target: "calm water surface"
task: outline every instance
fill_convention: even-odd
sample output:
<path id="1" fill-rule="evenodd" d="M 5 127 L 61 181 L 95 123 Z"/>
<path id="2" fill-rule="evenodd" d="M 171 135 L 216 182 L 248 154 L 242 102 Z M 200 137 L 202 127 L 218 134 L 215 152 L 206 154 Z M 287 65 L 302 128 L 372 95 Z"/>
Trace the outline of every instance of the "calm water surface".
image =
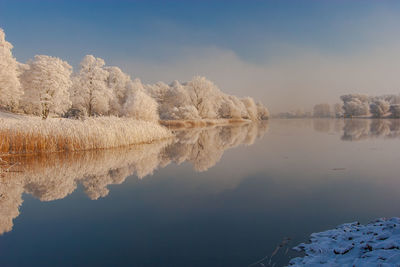
<path id="1" fill-rule="evenodd" d="M 365 223 L 378 217 L 400 216 L 400 179 L 399 174 L 400 122 L 396 120 L 271 120 L 268 125 L 232 127 L 221 127 L 177 133 L 177 139 L 158 144 L 139 146 L 129 150 L 116 150 L 25 158 L 7 159 L 11 163 L 20 162 L 0 179 L 0 266 L 248 266 L 266 257 L 262 264 L 280 266 L 285 265 L 295 254 L 287 249 L 307 240 L 311 233 L 332 228 L 341 223 L 355 221 Z"/>

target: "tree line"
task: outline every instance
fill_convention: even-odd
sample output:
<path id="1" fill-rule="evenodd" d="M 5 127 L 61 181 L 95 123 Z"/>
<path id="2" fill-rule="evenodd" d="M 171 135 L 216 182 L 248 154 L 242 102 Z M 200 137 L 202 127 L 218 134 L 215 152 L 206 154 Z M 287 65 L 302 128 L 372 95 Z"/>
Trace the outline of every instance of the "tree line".
<path id="1" fill-rule="evenodd" d="M 40 116 L 44 119 L 50 116 L 57 117 L 79 118 L 97 116 L 108 116 L 129 117 L 141 120 L 156 121 L 160 119 L 169 120 L 185 120 L 218 119 L 226 118 L 235 119 L 263 120 L 269 118 L 269 112 L 261 103 L 257 103 L 250 97 L 241 98 L 223 93 L 215 84 L 204 77 L 196 76 L 191 81 L 183 83 L 175 81 L 170 84 L 159 82 L 155 84 L 144 84 L 138 79 L 133 79 L 116 66 L 106 66 L 105 61 L 92 55 L 85 56 L 81 62 L 79 70 L 75 73 L 67 62 L 59 58 L 45 55 L 37 55 L 26 63 L 17 62 L 12 53 L 12 44 L 6 41 L 4 31 L 0 28 L 0 108 L 15 112 L 19 112 Z"/>

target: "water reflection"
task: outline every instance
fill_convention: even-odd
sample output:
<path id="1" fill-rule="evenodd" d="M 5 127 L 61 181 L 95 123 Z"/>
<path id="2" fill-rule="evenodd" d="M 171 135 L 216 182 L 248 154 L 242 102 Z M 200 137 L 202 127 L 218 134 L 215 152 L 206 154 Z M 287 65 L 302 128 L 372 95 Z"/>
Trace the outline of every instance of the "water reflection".
<path id="1" fill-rule="evenodd" d="M 341 133 L 341 140 L 346 141 L 357 141 L 374 138 L 400 138 L 400 119 L 331 119 L 313 119 L 312 122 L 314 131 L 324 133 Z"/>
<path id="2" fill-rule="evenodd" d="M 25 157 L 19 156 L 3 158 L 1 165 L 3 172 L 0 171 L 0 234 L 11 231 L 13 226 L 13 221 L 19 214 L 19 208 L 23 201 L 22 197 L 23 193 L 27 193 L 42 201 L 51 201 L 64 198 L 73 192 L 80 183 L 83 187 L 85 192 L 89 198 L 94 200 L 108 195 L 109 191 L 107 187 L 113 184 L 122 184 L 128 176 L 135 175 L 140 178 L 150 175 L 159 167 L 164 167 L 172 163 L 180 164 L 186 161 L 192 163 L 195 171 L 204 171 L 215 165 L 221 158 L 225 150 L 235 147 L 241 144 L 250 145 L 258 138 L 262 137 L 268 131 L 268 126 L 265 122 L 260 124 L 251 124 L 231 126 L 206 128 L 196 128 L 189 130 L 176 130 L 175 139 L 157 143 L 137 146 L 129 149 L 120 149 L 93 151 L 80 153 L 55 154 Z"/>
<path id="3" fill-rule="evenodd" d="M 400 120 L 395 119 L 385 120 L 373 119 L 375 120 L 367 119 L 360 119 L 356 120 L 344 120 L 343 134 L 341 139 L 347 141 L 356 141 L 373 138 L 396 138 L 400 137 Z"/>

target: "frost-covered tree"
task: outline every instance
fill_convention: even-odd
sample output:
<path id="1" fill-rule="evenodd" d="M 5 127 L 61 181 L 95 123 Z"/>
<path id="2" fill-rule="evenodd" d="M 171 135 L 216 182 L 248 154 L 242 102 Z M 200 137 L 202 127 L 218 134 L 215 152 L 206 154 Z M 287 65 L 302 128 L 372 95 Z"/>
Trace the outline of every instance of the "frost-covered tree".
<path id="1" fill-rule="evenodd" d="M 400 118 L 400 104 L 392 104 L 391 103 L 390 108 L 391 117 L 396 118 Z"/>
<path id="2" fill-rule="evenodd" d="M 21 100 L 22 107 L 26 113 L 40 115 L 43 119 L 47 118 L 49 114 L 53 114 L 60 115 L 67 111 L 71 104 L 68 91 L 72 84 L 71 79 L 72 67 L 67 62 L 55 57 L 42 55 L 38 55 L 32 60 L 28 61 L 28 66 L 21 76 L 21 80 L 24 91 L 23 97 Z"/>
<path id="3" fill-rule="evenodd" d="M 200 119 L 197 108 L 193 104 L 188 90 L 177 81 L 173 81 L 170 85 L 160 82 L 159 82 L 154 85 L 149 85 L 146 87 L 149 92 L 153 98 L 157 100 L 159 106 L 158 111 L 159 109 L 160 118 L 166 120 L 187 120 Z"/>
<path id="4" fill-rule="evenodd" d="M 270 116 L 268 109 L 261 103 L 259 102 L 256 103 L 257 109 L 257 116 L 258 120 L 268 120 Z"/>
<path id="5" fill-rule="evenodd" d="M 205 78 L 206 77 L 196 76 L 190 81 L 184 85 L 188 92 L 190 98 L 193 105 L 197 110 L 201 118 L 206 119 L 213 119 L 218 117 L 219 103 L 221 99 L 222 94 L 218 87 L 213 83 Z"/>
<path id="6" fill-rule="evenodd" d="M 369 114 L 369 100 L 368 96 L 359 94 L 347 94 L 349 95 L 345 95 L 341 96 L 341 98 L 344 104 L 343 103 L 344 116 L 348 117 L 357 116 L 364 116 Z"/>
<path id="7" fill-rule="evenodd" d="M 159 121 L 158 109 L 158 105 L 156 101 L 151 97 L 145 93 L 143 85 L 139 79 L 135 79 L 130 85 L 127 92 L 127 99 L 124 105 L 124 116 L 131 117 L 139 120 L 150 121 Z"/>
<path id="8" fill-rule="evenodd" d="M 153 85 L 147 85 L 145 88 L 149 93 L 157 102 L 159 106 L 159 110 L 160 118 L 164 120 L 188 120 L 211 119 L 239 119 L 264 120 L 269 118 L 269 111 L 260 103 L 256 104 L 252 98 L 239 99 L 238 97 L 229 95 L 222 93 L 215 84 L 203 77 L 197 76 L 190 81 L 182 84 L 177 81 L 172 82 L 170 85 L 160 82 Z"/>
<path id="9" fill-rule="evenodd" d="M 0 107 L 12 110 L 16 108 L 21 97 L 23 93 L 18 77 L 18 64 L 16 60 L 13 56 L 11 51 L 13 47 L 11 43 L 7 42 L 5 39 L 5 35 L 4 31 L 0 27 Z"/>
<path id="10" fill-rule="evenodd" d="M 80 65 L 80 71 L 73 79 L 73 85 L 71 89 L 71 98 L 73 107 L 81 110 L 89 116 L 100 115 L 107 115 L 110 111 L 110 104 L 113 99 L 113 94 L 112 89 L 108 86 L 107 81 L 109 77 L 109 72 L 102 67 L 106 64 L 102 58 L 96 58 L 92 55 L 85 56 Z"/>
<path id="11" fill-rule="evenodd" d="M 379 118 L 383 117 L 384 116 L 389 112 L 390 108 L 390 103 L 383 99 L 377 98 L 375 98 L 371 100 L 370 107 L 370 112 L 374 117 Z"/>
<path id="12" fill-rule="evenodd" d="M 340 118 L 343 117 L 343 109 L 341 104 L 337 103 L 336 104 L 335 103 L 333 107 L 334 113 L 336 118 Z"/>
<path id="13" fill-rule="evenodd" d="M 110 114 L 118 116 L 122 116 L 124 111 L 123 110 L 124 105 L 127 100 L 127 95 L 128 89 L 131 85 L 132 81 L 129 75 L 125 74 L 120 68 L 116 67 L 107 67 L 104 69 L 108 72 L 108 76 L 106 81 L 108 88 L 112 91 L 113 95 L 110 101 Z"/>
<path id="14" fill-rule="evenodd" d="M 255 121 L 259 118 L 257 117 L 258 113 L 258 109 L 257 106 L 252 98 L 248 97 L 242 99 L 241 100 L 245 106 L 245 107 L 247 111 L 248 117 L 245 118 Z"/>
<path id="15" fill-rule="evenodd" d="M 248 113 L 245 105 L 238 97 L 229 95 L 223 95 L 220 107 L 219 113 L 219 117 L 224 118 L 226 118 L 239 119 L 248 117 Z M 260 111 L 261 113 L 261 108 Z"/>
<path id="16" fill-rule="evenodd" d="M 318 104 L 314 106 L 313 111 L 313 116 L 315 117 L 324 118 L 331 117 L 331 114 L 330 105 L 326 103 L 321 103 L 323 104 Z"/>
<path id="17" fill-rule="evenodd" d="M 400 95 L 386 95 L 385 97 L 384 95 L 384 100 L 385 100 L 391 104 L 400 104 Z"/>

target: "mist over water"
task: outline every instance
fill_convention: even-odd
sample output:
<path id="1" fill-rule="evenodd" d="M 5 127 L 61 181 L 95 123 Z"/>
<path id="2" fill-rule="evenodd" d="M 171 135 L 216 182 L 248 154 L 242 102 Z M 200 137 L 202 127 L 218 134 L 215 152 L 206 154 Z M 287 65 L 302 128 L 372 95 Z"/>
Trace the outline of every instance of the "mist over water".
<path id="1" fill-rule="evenodd" d="M 28 157 L 2 158 L 14 167 L 1 174 L 0 199 L 0 265 L 11 266 L 108 266 L 112 265 L 135 266 L 247 266 L 264 258 L 263 265 L 285 266 L 295 254 L 289 248 L 306 241 L 311 233 L 330 229 L 342 223 L 356 221 L 366 223 L 378 217 L 389 217 L 399 215 L 398 205 L 386 205 L 400 202 L 397 155 L 400 147 L 400 120 L 338 119 L 272 120 L 266 124 L 256 124 L 175 131 L 175 138 L 168 141 L 122 149 Z"/>

